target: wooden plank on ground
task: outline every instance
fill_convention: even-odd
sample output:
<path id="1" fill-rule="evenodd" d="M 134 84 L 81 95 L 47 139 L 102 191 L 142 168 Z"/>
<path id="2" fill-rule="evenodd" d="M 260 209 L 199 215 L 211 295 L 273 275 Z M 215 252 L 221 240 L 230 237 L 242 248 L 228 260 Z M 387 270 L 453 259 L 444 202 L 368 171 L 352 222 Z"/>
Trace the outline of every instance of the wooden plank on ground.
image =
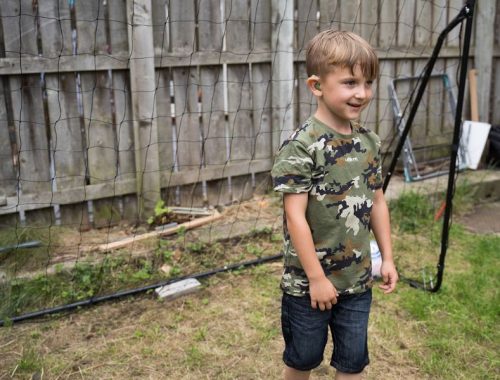
<path id="1" fill-rule="evenodd" d="M 110 243 L 100 245 L 96 248 L 100 251 L 109 251 L 115 249 L 122 248 L 135 243 L 141 241 L 156 237 L 165 236 L 171 235 L 177 233 L 180 229 L 185 231 L 205 225 L 220 219 L 223 215 L 216 210 L 214 210 L 213 214 L 209 216 L 201 217 L 188 222 L 183 223 L 173 227 L 167 229 L 149 232 L 144 234 L 138 235 L 118 241 Z"/>

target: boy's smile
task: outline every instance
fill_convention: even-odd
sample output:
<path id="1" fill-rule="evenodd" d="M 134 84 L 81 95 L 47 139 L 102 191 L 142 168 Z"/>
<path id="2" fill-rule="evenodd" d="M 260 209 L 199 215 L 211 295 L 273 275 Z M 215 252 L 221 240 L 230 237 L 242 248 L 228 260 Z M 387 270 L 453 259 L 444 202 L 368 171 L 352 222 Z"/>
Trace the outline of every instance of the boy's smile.
<path id="1" fill-rule="evenodd" d="M 347 67 L 337 67 L 333 71 L 322 77 L 319 81 L 320 87 L 313 90 L 314 95 L 318 98 L 318 108 L 315 115 L 318 119 L 342 133 L 350 133 L 350 121 L 359 119 L 361 111 L 363 110 L 372 98 L 372 87 L 373 81 L 365 78 L 359 65 L 355 65 L 353 72 Z"/>

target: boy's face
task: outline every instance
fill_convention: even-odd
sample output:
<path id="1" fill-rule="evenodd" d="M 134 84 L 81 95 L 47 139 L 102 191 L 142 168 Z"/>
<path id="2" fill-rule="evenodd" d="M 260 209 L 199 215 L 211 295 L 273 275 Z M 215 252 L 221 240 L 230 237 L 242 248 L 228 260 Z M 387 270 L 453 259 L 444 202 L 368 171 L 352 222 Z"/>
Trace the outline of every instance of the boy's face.
<path id="1" fill-rule="evenodd" d="M 321 78 L 320 82 L 321 94 L 319 98 L 331 118 L 340 125 L 348 125 L 349 121 L 359 119 L 361 112 L 367 105 L 372 97 L 372 87 L 373 81 L 365 78 L 359 66 L 360 65 L 356 65 L 353 72 L 347 67 L 337 67 L 331 72 Z"/>

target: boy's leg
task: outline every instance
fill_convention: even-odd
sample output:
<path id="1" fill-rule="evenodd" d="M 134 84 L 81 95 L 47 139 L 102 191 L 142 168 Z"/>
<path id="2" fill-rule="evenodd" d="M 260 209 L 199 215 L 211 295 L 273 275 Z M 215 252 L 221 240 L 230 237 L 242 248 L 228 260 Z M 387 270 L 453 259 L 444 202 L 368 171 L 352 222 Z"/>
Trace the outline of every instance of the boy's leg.
<path id="1" fill-rule="evenodd" d="M 362 371 L 369 362 L 367 339 L 368 321 L 372 297 L 371 289 L 361 294 L 349 295 L 340 297 L 337 303 L 332 309 L 331 327 L 334 344 L 334 351 L 332 356 L 331 365 L 337 369 L 336 380 L 353 379 L 360 379 Z"/>
<path id="2" fill-rule="evenodd" d="M 284 377 L 285 380 L 308 380 L 310 375 L 310 371 L 300 371 L 287 366 L 285 366 Z"/>
<path id="3" fill-rule="evenodd" d="M 300 297 L 296 297 L 284 294 L 282 300 L 281 318 L 283 335 L 285 343 L 285 349 L 283 355 L 283 361 L 287 367 L 285 370 L 285 379 L 308 379 L 309 375 L 309 371 L 320 365 L 323 359 L 324 351 L 328 336 L 329 322 L 331 315 L 331 310 L 321 311 L 322 310 L 312 308 L 309 296 Z"/>

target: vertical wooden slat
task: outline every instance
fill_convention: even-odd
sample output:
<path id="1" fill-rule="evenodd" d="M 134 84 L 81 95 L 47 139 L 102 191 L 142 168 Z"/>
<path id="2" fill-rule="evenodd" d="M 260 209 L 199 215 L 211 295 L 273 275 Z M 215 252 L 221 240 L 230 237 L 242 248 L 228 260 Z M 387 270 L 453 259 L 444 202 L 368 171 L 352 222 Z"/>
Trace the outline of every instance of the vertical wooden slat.
<path id="1" fill-rule="evenodd" d="M 320 30 L 330 29 L 328 28 L 340 29 L 340 0 L 320 0 L 319 6 L 320 12 Z"/>
<path id="2" fill-rule="evenodd" d="M 171 38 L 172 44 L 171 48 L 173 52 L 185 54 L 191 54 L 196 49 L 195 32 L 196 25 L 194 0 L 186 0 L 184 1 L 171 1 L 169 4 L 171 31 Z"/>
<path id="3" fill-rule="evenodd" d="M 224 97 L 225 85 L 223 75 L 223 65 L 200 67 L 200 85 L 203 140 L 203 166 L 209 168 L 214 165 L 223 165 L 227 163 L 224 104 Z M 221 6 L 221 0 L 200 0 L 198 6 L 198 30 L 199 50 L 217 52 L 222 53 L 223 45 L 223 34 L 224 23 Z M 210 205 L 221 204 L 228 204 L 231 200 L 226 179 L 207 182 L 207 200 Z"/>
<path id="4" fill-rule="evenodd" d="M 316 35 L 318 31 L 317 24 L 317 15 L 318 9 L 316 0 L 297 0 L 297 22 L 296 26 L 297 30 L 297 46 L 296 44 L 297 54 L 306 48 L 308 42 Z"/>
<path id="5" fill-rule="evenodd" d="M 170 43 L 169 24 L 171 19 L 167 20 L 168 8 L 168 0 L 152 0 L 152 12 L 153 34 L 154 44 L 155 50 L 157 55 L 163 56 L 168 54 Z"/>
<path id="6" fill-rule="evenodd" d="M 487 122 L 490 118 L 490 99 L 492 76 L 492 68 L 493 60 L 491 52 L 493 51 L 495 26 L 494 26 L 496 11 L 495 13 L 496 0 L 483 0 L 476 3 L 476 31 L 474 55 L 474 62 L 477 73 L 477 85 L 480 90 L 478 93 L 478 101 L 479 121 Z"/>
<path id="7" fill-rule="evenodd" d="M 36 33 L 36 13 L 34 9 L 32 0 L 19 0 L 15 1 L 1 1 L 0 4 L 4 36 L 5 56 L 19 58 L 23 56 L 29 57 L 38 56 L 38 51 Z"/>
<path id="8" fill-rule="evenodd" d="M 377 114 L 378 118 L 378 127 L 376 131 L 382 141 L 388 141 L 394 132 L 393 127 L 393 114 L 390 102 L 387 88 L 390 81 L 394 78 L 395 72 L 395 63 L 391 60 L 382 60 L 380 66 L 380 74 L 377 88 L 378 104 Z M 384 151 L 388 147 L 383 147 Z"/>
<path id="9" fill-rule="evenodd" d="M 254 159 L 271 158 L 273 154 L 272 149 L 271 100 L 272 96 L 271 91 L 271 65 L 268 63 L 261 64 L 252 64 L 251 68 L 252 72 L 251 74 L 252 81 L 251 85 L 252 91 L 253 117 L 255 136 L 255 148 Z M 253 28 L 251 37 L 252 51 L 271 51 L 271 2 L 264 2 L 257 0 L 252 0 L 251 4 L 252 8 L 251 20 Z"/>
<path id="10" fill-rule="evenodd" d="M 88 153 L 88 169 L 90 184 L 94 184 L 106 182 L 114 183 L 118 171 L 117 148 L 115 144 L 116 138 L 113 128 L 110 99 L 109 77 L 107 72 L 97 71 L 93 73 L 81 73 L 82 89 L 82 99 L 84 115 L 84 121 L 87 141 L 86 145 Z M 110 201 L 103 200 L 93 201 L 94 223 L 95 227 L 104 227 L 115 221 L 119 218 L 119 211 L 113 207 Z"/>
<path id="11" fill-rule="evenodd" d="M 379 40 L 378 47 L 385 50 L 391 48 L 396 42 L 397 29 L 398 25 L 397 20 L 398 3 L 397 0 L 384 0 L 380 6 L 380 35 Z"/>
<path id="12" fill-rule="evenodd" d="M 77 106 L 75 76 L 71 73 L 46 76 L 47 100 L 52 140 L 51 149 L 53 153 L 55 179 L 58 191 L 63 191 L 67 189 L 85 186 L 85 176 L 86 166 L 83 146 L 79 111 Z M 61 223 L 66 226 L 82 227 L 88 223 L 86 208 L 81 205 L 66 205 L 61 207 Z"/>
<path id="13" fill-rule="evenodd" d="M 250 91 L 250 85 L 249 70 L 248 66 L 237 65 L 228 68 L 228 119 L 231 143 L 230 148 L 230 160 L 233 161 L 251 159 L 253 154 L 254 137 L 252 115 L 251 111 L 252 107 L 252 95 Z"/>
<path id="14" fill-rule="evenodd" d="M 299 125 L 306 121 L 309 116 L 313 115 L 316 109 L 316 100 L 312 93 L 307 87 L 305 82 L 308 77 L 306 71 L 306 67 L 305 63 L 297 63 L 296 66 L 298 84 L 297 95 L 297 101 L 298 117 L 297 124 Z"/>
<path id="15" fill-rule="evenodd" d="M 271 115 L 271 68 L 269 64 L 266 63 L 262 64 L 252 64 L 252 85 L 253 119 L 255 134 L 255 150 L 254 159 L 271 158 L 273 153 L 271 138 L 272 134 Z"/>
<path id="16" fill-rule="evenodd" d="M 447 23 L 447 4 L 448 0 L 435 0 L 432 4 L 432 35 L 431 42 L 434 47 L 442 30 L 446 27 Z"/>
<path id="17" fill-rule="evenodd" d="M 107 0 L 109 15 L 107 22 L 109 23 L 110 39 L 110 50 L 113 54 L 126 53 L 128 52 L 128 34 L 127 36 L 128 25 L 125 2 L 122 0 Z"/>
<path id="18" fill-rule="evenodd" d="M 160 160 L 160 170 L 173 171 L 174 162 L 173 157 L 172 115 L 171 94 L 171 90 L 170 86 L 171 78 L 169 69 L 157 69 L 157 87 L 155 96 L 158 132 L 158 145 Z"/>
<path id="19" fill-rule="evenodd" d="M 447 6 L 447 24 L 453 19 L 454 19 L 459 12 L 462 8 L 464 2 L 461 0 L 447 0 L 448 5 Z M 449 47 L 459 47 L 459 37 L 460 29 L 461 28 L 457 27 L 451 31 L 448 35 L 445 41 L 445 45 Z"/>
<path id="20" fill-rule="evenodd" d="M 35 193 L 39 191 L 50 191 L 49 150 L 47 138 L 47 131 L 45 123 L 42 99 L 42 91 L 39 77 L 35 75 L 27 75 L 22 77 L 16 76 L 11 77 L 10 81 L 13 111 L 17 134 L 18 141 L 20 172 L 20 185 L 23 193 Z"/>
<path id="21" fill-rule="evenodd" d="M 229 148 L 229 161 L 236 162 L 242 160 L 252 159 L 254 152 L 254 127 L 252 117 L 252 98 L 250 82 L 250 65 L 227 65 L 228 128 Z M 226 48 L 228 52 L 248 54 L 251 47 L 250 38 L 251 27 L 250 23 L 251 13 L 247 3 L 225 0 L 226 38 Z M 233 200 L 241 200 L 246 196 L 245 187 L 246 181 L 244 177 L 238 181 L 231 181 Z"/>
<path id="22" fill-rule="evenodd" d="M 78 1 L 75 2 L 76 23 L 77 31 L 78 54 L 88 54 L 93 55 L 97 53 L 107 53 L 106 28 L 106 23 L 104 10 L 104 6 L 101 0 L 88 0 L 84 2 Z"/>
<path id="23" fill-rule="evenodd" d="M 361 0 L 343 0 L 341 3 L 341 29 L 351 31 L 357 34 L 361 34 L 361 23 L 360 25 L 361 17 Z"/>
<path id="24" fill-rule="evenodd" d="M 52 1 L 39 2 L 40 30 L 43 54 L 44 57 L 54 58 L 63 55 L 71 55 L 72 51 L 71 21 L 68 3 L 66 0 L 56 0 Z"/>
<path id="25" fill-rule="evenodd" d="M 198 31 L 199 51 L 209 51 L 222 52 L 223 34 L 221 9 L 220 2 L 222 0 L 198 0 Z"/>
<path id="26" fill-rule="evenodd" d="M 273 114 L 272 118 L 273 132 L 272 144 L 274 152 L 278 149 L 284 139 L 288 138 L 295 126 L 293 98 L 294 86 L 293 45 L 293 1 L 287 0 L 288 1 L 272 0 L 272 17 L 273 21 L 272 46 L 274 53 L 272 57 L 272 100 Z"/>
<path id="27" fill-rule="evenodd" d="M 407 50 L 413 46 L 414 42 L 414 35 L 415 27 L 414 29 L 415 13 L 415 3 L 412 1 L 400 1 L 398 5 L 398 12 L 397 45 L 398 46 Z"/>
<path id="28" fill-rule="evenodd" d="M 415 45 L 421 47 L 431 46 L 431 41 L 432 33 L 431 35 L 432 23 L 432 5 L 430 1 L 424 0 L 416 0 L 415 5 Z"/>
<path id="29" fill-rule="evenodd" d="M 427 85 L 426 91 L 423 95 L 421 104 L 420 104 L 412 125 L 410 133 L 410 137 L 414 147 L 415 148 L 422 146 L 425 142 L 426 133 L 427 117 L 427 111 L 429 88 Z M 413 75 L 418 76 L 422 74 L 425 69 L 425 66 L 428 60 L 422 59 L 418 59 L 413 61 Z M 416 85 L 416 81 L 412 81 L 412 86 Z"/>
<path id="30" fill-rule="evenodd" d="M 177 143 L 177 159 L 179 171 L 198 169 L 201 167 L 201 149 L 200 126 L 198 104 L 198 88 L 199 78 L 197 69 L 194 67 L 189 68 L 181 68 L 173 70 L 174 91 L 175 103 L 175 114 Z M 181 193 L 181 204 L 188 205 L 192 202 L 191 195 L 191 191 L 186 190 Z"/>
<path id="31" fill-rule="evenodd" d="M 5 92 L 3 83 L 0 79 L 0 162 L 2 163 L 0 166 L 0 194 L 4 196 L 14 196 L 16 193 L 17 176 L 15 166 L 14 168 L 13 154 L 10 141 L 9 132 L 9 122 L 7 114 Z"/>
<path id="32" fill-rule="evenodd" d="M 145 221 L 149 216 L 154 215 L 154 209 L 161 196 L 161 186 L 159 166 L 158 139 L 158 133 L 156 116 L 155 95 L 157 85 L 155 72 L 154 51 L 154 42 L 152 24 L 152 5 L 151 0 L 127 0 L 128 30 L 130 53 L 130 81 L 132 112 L 133 117 L 135 170 L 136 178 L 136 188 L 138 200 L 138 218 Z"/>
<path id="33" fill-rule="evenodd" d="M 255 52 L 271 50 L 271 35 L 272 31 L 271 8 L 271 1 L 251 0 L 251 49 Z"/>
<path id="34" fill-rule="evenodd" d="M 368 2 L 364 1 L 360 3 L 361 8 L 360 31 L 361 36 L 366 40 L 373 46 L 376 47 L 378 43 L 379 26 L 378 19 L 378 1 L 370 1 Z"/>

